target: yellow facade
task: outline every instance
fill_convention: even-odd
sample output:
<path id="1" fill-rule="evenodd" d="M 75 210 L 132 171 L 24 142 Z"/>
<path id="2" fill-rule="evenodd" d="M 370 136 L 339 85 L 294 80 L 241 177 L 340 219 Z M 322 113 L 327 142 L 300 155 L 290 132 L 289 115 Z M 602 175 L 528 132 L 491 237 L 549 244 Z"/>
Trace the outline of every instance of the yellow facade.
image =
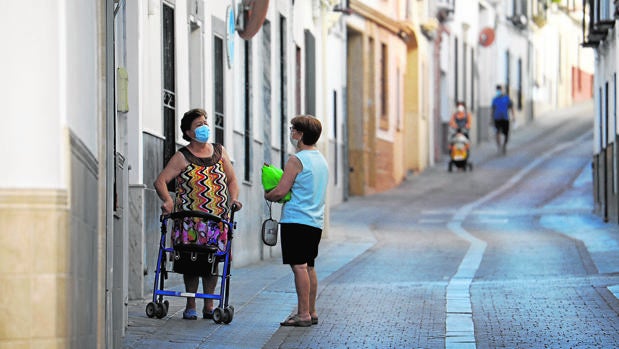
<path id="1" fill-rule="evenodd" d="M 427 142 L 428 124 L 424 115 L 424 103 L 430 103 L 421 99 L 421 74 L 420 69 L 424 68 L 419 53 L 417 34 L 412 24 L 406 20 L 404 14 L 397 14 L 398 1 L 388 1 L 382 4 L 380 8 L 373 8 L 363 2 L 352 0 L 350 5 L 356 18 L 348 22 L 348 121 L 350 177 L 350 194 L 355 195 L 365 195 L 390 189 L 400 184 L 410 171 L 419 171 L 427 166 Z M 399 18 L 392 18 L 390 14 L 396 14 Z"/>

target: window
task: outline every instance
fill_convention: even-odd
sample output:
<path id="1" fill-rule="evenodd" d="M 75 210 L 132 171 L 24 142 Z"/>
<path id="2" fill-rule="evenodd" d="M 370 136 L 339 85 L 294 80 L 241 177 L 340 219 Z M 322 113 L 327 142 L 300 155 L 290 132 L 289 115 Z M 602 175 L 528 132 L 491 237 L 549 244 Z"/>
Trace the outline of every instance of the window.
<path id="1" fill-rule="evenodd" d="M 610 0 L 599 0 L 599 4 L 598 9 L 599 11 L 598 18 L 600 21 L 612 19 L 611 14 L 611 6 Z"/>
<path id="2" fill-rule="evenodd" d="M 199 24 L 203 22 L 202 15 L 202 6 L 197 2 L 191 0 L 187 0 L 188 12 L 189 16 L 188 20 L 189 38 L 188 46 L 189 84 L 190 88 L 189 92 L 190 104 L 190 108 L 204 107 L 204 69 L 206 65 L 204 63 L 204 42 L 201 28 Z"/>
<path id="3" fill-rule="evenodd" d="M 518 110 L 522 110 L 523 106 L 523 79 L 522 74 L 522 59 L 519 58 L 517 64 L 517 89 L 518 87 L 517 94 L 517 108 Z"/>
<path id="4" fill-rule="evenodd" d="M 279 58 L 280 66 L 280 121 L 279 119 L 280 127 L 280 140 L 279 138 L 280 146 L 280 168 L 284 168 L 285 163 L 287 158 L 286 153 L 287 140 L 286 135 L 286 127 L 288 126 L 287 117 L 287 106 L 288 102 L 287 87 L 287 69 L 286 71 L 287 63 L 287 45 L 286 47 L 287 39 L 287 30 L 286 32 L 287 23 L 286 18 L 280 15 L 280 60 Z"/>
<path id="5" fill-rule="evenodd" d="M 295 74 L 295 107 L 296 105 L 295 114 L 297 115 L 301 114 L 301 94 L 302 90 L 301 85 L 302 87 L 301 52 L 301 48 L 298 46 L 296 46 L 295 61 L 295 65 L 296 69 Z"/>
<path id="6" fill-rule="evenodd" d="M 504 92 L 509 95 L 510 85 L 510 61 L 511 59 L 509 50 L 508 49 L 505 53 L 505 81 Z"/>
<path id="7" fill-rule="evenodd" d="M 164 145 L 163 154 L 165 165 L 176 151 L 175 94 L 175 44 L 174 21 L 174 9 L 163 3 L 162 24 L 162 45 L 163 55 L 162 59 L 163 71 L 163 89 L 162 93 L 163 99 L 163 115 Z M 168 190 L 175 191 L 175 180 L 168 182 Z"/>
<path id="8" fill-rule="evenodd" d="M 305 108 L 305 114 L 316 115 L 316 61 L 315 39 L 309 30 L 305 30 L 305 59 L 306 57 L 305 65 L 305 99 L 306 103 Z"/>
<path id="9" fill-rule="evenodd" d="M 381 118 L 386 119 L 388 118 L 388 61 L 387 44 L 381 43 L 380 62 L 380 74 L 379 78 L 380 104 Z"/>
<path id="10" fill-rule="evenodd" d="M 475 66 L 476 68 L 474 49 L 475 48 L 471 47 L 470 52 L 470 70 L 471 74 L 470 83 L 470 101 L 468 107 L 469 111 L 474 111 L 475 109 Z"/>
<path id="11" fill-rule="evenodd" d="M 459 91 L 458 87 L 459 83 L 459 68 L 458 70 L 459 62 L 459 49 L 458 51 L 459 46 L 457 37 L 454 40 L 454 101 L 458 102 L 459 98 Z"/>
<path id="12" fill-rule="evenodd" d="M 259 46 L 260 68 L 259 77 L 260 75 L 260 85 L 259 89 L 262 90 L 261 105 L 259 108 L 261 111 L 258 118 L 263 126 L 261 130 L 266 149 L 271 149 L 274 143 L 275 135 L 272 131 L 272 126 L 275 120 L 272 110 L 272 96 L 273 92 L 272 79 L 272 53 L 271 22 L 268 20 L 264 20 L 261 30 L 261 42 Z M 266 150 L 265 159 L 272 164 L 271 152 Z"/>
<path id="13" fill-rule="evenodd" d="M 244 147 L 244 166 L 243 177 L 245 181 L 250 181 L 252 164 L 251 159 L 251 127 L 252 117 L 251 113 L 252 109 L 251 87 L 252 71 L 251 66 L 252 62 L 251 55 L 252 51 L 251 46 L 251 41 L 247 40 L 244 43 L 245 52 L 244 63 L 244 100 L 245 106 L 243 139 Z"/>
<path id="14" fill-rule="evenodd" d="M 224 92 L 225 92 L 224 79 L 225 63 L 223 39 L 214 35 L 213 48 L 214 55 L 213 60 L 213 89 L 214 123 L 215 143 L 219 143 L 225 145 L 224 132 L 224 104 L 225 99 Z"/>
<path id="15" fill-rule="evenodd" d="M 613 180 L 613 193 L 616 194 L 619 192 L 619 157 L 619 150 L 618 148 L 619 144 L 615 143 L 613 149 L 614 149 L 613 160 L 613 169 L 612 173 L 614 173 Z M 613 76 L 613 93 L 610 98 L 612 98 L 613 108 L 613 123 L 616 130 L 617 127 L 617 121 L 618 123 L 617 114 L 617 78 L 616 73 Z M 617 135 L 614 131 L 612 137 L 616 139 Z"/>
<path id="16" fill-rule="evenodd" d="M 401 122 L 402 124 L 402 104 L 403 102 L 401 98 L 401 77 L 400 70 L 399 66 L 396 70 L 396 74 L 395 76 L 396 82 L 395 87 L 396 99 L 395 97 L 396 103 L 396 127 L 397 131 L 400 131 L 402 127 Z"/>
<path id="17" fill-rule="evenodd" d="M 338 107 L 338 98 L 337 91 L 333 89 L 333 108 L 332 127 L 335 147 L 334 148 L 334 162 L 335 164 L 333 173 L 334 177 L 334 185 L 338 185 L 338 154 L 339 156 L 338 149 L 338 141 L 337 143 L 338 135 L 337 129 L 338 127 L 338 115 L 337 111 Z"/>
<path id="18" fill-rule="evenodd" d="M 512 0 L 512 16 L 523 15 L 527 16 L 528 15 L 527 10 L 527 0 Z"/>
<path id="19" fill-rule="evenodd" d="M 463 94 L 461 100 L 465 102 L 466 102 L 467 92 L 468 72 L 467 68 L 468 62 L 467 56 L 468 46 L 465 41 L 464 43 L 463 41 L 462 60 L 462 73 L 463 77 L 462 81 L 463 89 Z"/>

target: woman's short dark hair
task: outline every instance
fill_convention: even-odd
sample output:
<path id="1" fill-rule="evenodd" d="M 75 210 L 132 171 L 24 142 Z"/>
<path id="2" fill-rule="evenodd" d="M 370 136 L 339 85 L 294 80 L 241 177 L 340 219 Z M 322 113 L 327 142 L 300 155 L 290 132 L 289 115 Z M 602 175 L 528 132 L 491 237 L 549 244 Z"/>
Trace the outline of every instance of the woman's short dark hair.
<path id="1" fill-rule="evenodd" d="M 315 145 L 320 137 L 322 130 L 322 126 L 320 121 L 315 117 L 311 115 L 298 115 L 291 120 L 292 127 L 299 132 L 303 132 L 302 140 L 305 145 Z"/>
<path id="2" fill-rule="evenodd" d="M 207 117 L 207 114 L 205 110 L 200 108 L 195 108 L 186 112 L 181 120 L 180 126 L 182 133 L 182 138 L 189 142 L 192 139 L 186 136 L 185 132 L 191 129 L 191 125 L 193 121 L 197 118 L 202 116 Z"/>

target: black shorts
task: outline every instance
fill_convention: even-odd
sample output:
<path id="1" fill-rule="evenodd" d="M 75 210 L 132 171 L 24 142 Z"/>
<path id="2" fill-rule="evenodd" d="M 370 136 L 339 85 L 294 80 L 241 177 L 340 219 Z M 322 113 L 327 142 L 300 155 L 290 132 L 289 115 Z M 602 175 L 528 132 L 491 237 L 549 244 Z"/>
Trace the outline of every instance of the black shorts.
<path id="1" fill-rule="evenodd" d="M 302 224 L 290 223 L 281 223 L 281 247 L 283 264 L 297 265 L 307 263 L 307 266 L 314 267 L 315 259 L 318 254 L 318 246 L 321 239 L 322 229 Z"/>
<path id="2" fill-rule="evenodd" d="M 494 123 L 496 131 L 499 132 L 503 133 L 504 135 L 508 135 L 509 131 L 510 124 L 509 120 L 494 120 Z"/>

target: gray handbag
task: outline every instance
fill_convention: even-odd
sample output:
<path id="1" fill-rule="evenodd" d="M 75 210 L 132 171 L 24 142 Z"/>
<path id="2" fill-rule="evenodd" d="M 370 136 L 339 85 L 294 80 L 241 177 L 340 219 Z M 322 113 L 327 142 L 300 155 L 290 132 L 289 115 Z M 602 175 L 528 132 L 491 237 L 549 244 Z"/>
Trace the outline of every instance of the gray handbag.
<path id="1" fill-rule="evenodd" d="M 278 221 L 273 219 L 271 213 L 271 202 L 267 202 L 269 210 L 269 218 L 265 219 L 262 224 L 261 232 L 262 240 L 264 244 L 270 246 L 274 246 L 277 244 L 279 224 Z"/>

